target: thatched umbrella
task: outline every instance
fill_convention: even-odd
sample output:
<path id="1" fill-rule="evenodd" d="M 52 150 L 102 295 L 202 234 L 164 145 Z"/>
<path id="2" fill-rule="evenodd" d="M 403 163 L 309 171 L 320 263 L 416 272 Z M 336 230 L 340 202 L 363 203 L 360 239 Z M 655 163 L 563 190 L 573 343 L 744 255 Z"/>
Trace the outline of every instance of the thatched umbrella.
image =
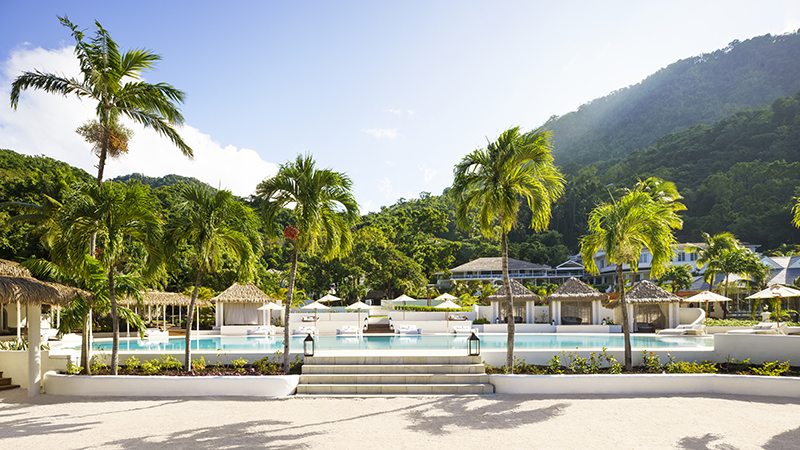
<path id="1" fill-rule="evenodd" d="M 607 295 L 598 291 L 585 283 L 571 276 L 551 294 L 544 299 L 545 302 L 553 305 L 554 302 L 586 302 L 603 301 L 608 299 Z M 554 306 L 550 311 L 554 311 L 560 308 Z M 579 307 L 572 305 L 576 308 Z"/>
<path id="2" fill-rule="evenodd" d="M 0 276 L 21 277 L 27 277 L 29 278 L 33 276 L 28 269 L 15 262 L 3 259 L 0 259 Z"/>
<path id="3" fill-rule="evenodd" d="M 510 279 L 509 283 L 511 290 L 512 298 L 512 302 L 516 300 L 528 302 L 529 301 L 538 302 L 542 301 L 541 297 L 531 291 L 514 279 Z M 500 302 L 505 301 L 505 287 L 501 285 L 501 287 L 491 295 L 486 298 L 491 302 Z M 513 312 L 513 308 L 510 312 L 512 321 L 514 319 Z"/>

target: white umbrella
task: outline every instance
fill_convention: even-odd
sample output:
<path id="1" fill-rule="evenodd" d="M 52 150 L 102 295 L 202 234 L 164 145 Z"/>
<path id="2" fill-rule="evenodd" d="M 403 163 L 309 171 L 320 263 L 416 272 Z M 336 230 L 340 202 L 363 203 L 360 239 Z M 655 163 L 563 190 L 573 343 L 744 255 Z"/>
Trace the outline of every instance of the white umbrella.
<path id="1" fill-rule="evenodd" d="M 317 310 L 320 309 L 324 310 L 330 308 L 327 306 L 322 304 L 317 301 L 316 301 L 312 303 L 301 307 L 301 309 L 307 310 L 313 309 L 314 311 L 314 323 L 316 329 L 317 314 Z"/>
<path id="2" fill-rule="evenodd" d="M 449 310 L 452 309 L 459 309 L 462 307 L 450 300 L 447 300 L 434 307 L 436 308 L 434 309 L 444 309 L 448 310 L 446 313 L 446 319 L 447 325 L 449 328 Z"/>
<path id="3" fill-rule="evenodd" d="M 731 299 L 726 297 L 707 290 L 706 290 L 687 298 L 682 301 L 687 302 L 705 302 L 706 306 L 706 323 L 708 316 L 708 302 L 718 302 L 731 301 Z"/>
<path id="4" fill-rule="evenodd" d="M 456 300 L 459 298 L 448 293 L 444 293 L 433 299 L 436 300 L 446 301 L 449 300 Z"/>
<path id="5" fill-rule="evenodd" d="M 333 301 L 338 301 L 342 299 L 331 294 L 327 294 L 321 298 L 317 301 L 321 303 L 323 302 L 327 302 L 329 303 Z M 329 309 L 329 320 L 331 320 L 331 312 Z"/>
<path id="6" fill-rule="evenodd" d="M 361 328 L 360 317 L 360 311 L 363 309 L 370 309 L 369 305 L 366 304 L 361 301 L 358 301 L 346 307 L 348 309 L 356 309 L 358 312 L 358 325 L 359 329 Z"/>
<path id="7" fill-rule="evenodd" d="M 781 285 L 774 285 L 745 298 L 750 299 L 758 299 L 775 298 L 777 299 L 776 312 L 778 326 L 780 321 L 780 304 L 781 298 L 790 297 L 800 297 L 800 290 Z"/>
<path id="8" fill-rule="evenodd" d="M 404 307 L 405 306 L 407 301 L 415 301 L 416 299 L 410 297 L 404 294 L 401 295 L 393 300 L 392 301 L 393 305 L 396 302 L 402 302 Z M 403 311 L 403 320 L 405 320 L 405 308 Z"/>
<path id="9" fill-rule="evenodd" d="M 270 322 L 269 325 L 271 325 L 271 320 L 272 316 L 271 315 L 271 311 L 283 309 L 283 307 L 273 302 L 269 302 L 264 305 L 258 308 L 257 309 L 257 310 L 266 311 L 270 311 Z M 266 322 L 265 318 L 263 322 Z M 262 313 L 265 314 L 267 313 Z"/>

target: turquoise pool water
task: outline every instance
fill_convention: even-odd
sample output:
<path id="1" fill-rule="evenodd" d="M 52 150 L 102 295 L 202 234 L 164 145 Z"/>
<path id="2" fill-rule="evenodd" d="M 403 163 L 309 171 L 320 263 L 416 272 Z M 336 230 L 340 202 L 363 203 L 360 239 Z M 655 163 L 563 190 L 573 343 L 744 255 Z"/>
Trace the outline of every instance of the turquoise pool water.
<path id="1" fill-rule="evenodd" d="M 462 349 L 467 347 L 467 336 L 461 335 L 376 336 L 368 335 L 365 336 L 320 336 L 315 338 L 315 349 L 320 350 L 343 350 L 426 349 Z M 516 334 L 515 339 L 515 349 L 582 349 L 622 348 L 624 343 L 622 334 L 597 335 L 573 334 Z M 246 337 L 219 336 L 192 339 L 192 350 L 236 350 L 274 352 L 283 349 L 283 336 L 265 337 Z M 664 337 L 631 335 L 633 348 L 713 348 L 713 337 Z M 120 339 L 120 349 L 124 351 L 173 351 L 184 350 L 185 337 L 178 337 L 165 340 Z M 505 334 L 479 334 L 482 349 L 506 349 L 507 338 Z M 289 345 L 293 351 L 301 351 L 303 336 L 293 336 Z M 96 340 L 93 347 L 100 350 L 111 350 L 111 340 Z"/>

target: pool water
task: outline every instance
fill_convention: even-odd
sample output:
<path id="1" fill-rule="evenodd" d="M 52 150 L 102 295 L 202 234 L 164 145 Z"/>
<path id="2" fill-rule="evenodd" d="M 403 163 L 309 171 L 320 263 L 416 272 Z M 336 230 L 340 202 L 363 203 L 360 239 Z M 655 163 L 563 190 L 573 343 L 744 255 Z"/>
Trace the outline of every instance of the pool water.
<path id="1" fill-rule="evenodd" d="M 414 336 L 396 335 L 364 335 L 360 336 L 315 336 L 315 349 L 320 350 L 360 350 L 417 349 L 462 349 L 467 347 L 467 335 L 418 335 Z M 515 349 L 587 349 L 622 348 L 624 345 L 623 334 L 537 334 L 515 334 Z M 283 349 L 283 336 L 255 337 L 216 336 L 212 337 L 193 338 L 191 344 L 192 350 L 237 350 L 273 352 Z M 666 337 L 631 335 L 631 343 L 633 348 L 713 348 L 714 342 L 713 337 Z M 121 339 L 119 349 L 125 351 L 184 351 L 184 336 L 160 340 Z M 482 349 L 505 349 L 507 341 L 506 334 L 479 334 Z M 301 351 L 303 347 L 302 341 L 306 336 L 292 336 L 290 346 L 293 351 Z M 100 350 L 111 350 L 111 340 L 96 340 L 93 344 L 94 348 Z"/>

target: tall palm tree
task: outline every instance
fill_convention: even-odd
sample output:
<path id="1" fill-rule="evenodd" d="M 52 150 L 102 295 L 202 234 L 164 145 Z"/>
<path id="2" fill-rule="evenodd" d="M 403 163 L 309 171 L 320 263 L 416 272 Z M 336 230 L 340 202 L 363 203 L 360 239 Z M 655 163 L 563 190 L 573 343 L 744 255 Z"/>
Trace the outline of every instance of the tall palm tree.
<path id="1" fill-rule="evenodd" d="M 88 98 L 97 102 L 97 121 L 86 125 L 78 130 L 89 142 L 95 144 L 95 150 L 99 158 L 97 181 L 98 187 L 102 182 L 106 158 L 127 147 L 128 135 L 118 119 L 123 115 L 147 128 L 152 129 L 171 140 L 187 157 L 193 157 L 192 149 L 184 142 L 174 127 L 182 124 L 184 119 L 176 105 L 184 101 L 185 93 L 166 83 L 149 84 L 141 80 L 140 76 L 143 71 L 152 69 L 155 62 L 161 60 L 160 56 L 146 49 L 135 49 L 121 53 L 117 44 L 99 22 L 95 22 L 97 29 L 93 38 L 86 39 L 83 32 L 65 16 L 59 18 L 62 25 L 70 29 L 76 42 L 75 53 L 80 63 L 81 79 L 70 78 L 37 70 L 22 73 L 12 84 L 10 99 L 12 108 L 17 109 L 21 91 L 31 88 L 66 96 L 73 93 L 80 98 Z"/>
<path id="2" fill-rule="evenodd" d="M 653 277 L 659 277 L 666 269 L 673 256 L 673 246 L 676 242 L 672 232 L 672 228 L 682 228 L 682 221 L 676 212 L 685 209 L 684 205 L 678 202 L 680 196 L 672 183 L 667 183 L 658 191 L 669 195 L 653 196 L 646 184 L 640 183 L 620 199 L 598 205 L 590 214 L 588 224 L 588 234 L 581 239 L 581 254 L 586 270 L 594 274 L 600 273 L 593 258 L 599 251 L 604 250 L 606 261 L 616 265 L 620 305 L 623 315 L 623 329 L 625 345 L 625 362 L 626 370 L 632 370 L 632 359 L 630 337 L 630 324 L 624 286 L 623 266 L 627 264 L 631 270 L 636 271 L 642 249 L 646 247 L 650 251 L 652 258 L 650 270 Z"/>
<path id="3" fill-rule="evenodd" d="M 799 227 L 800 229 L 800 197 L 799 199 L 798 197 L 797 202 L 794 206 L 792 211 L 793 213 L 793 218 L 792 223 L 795 227 Z"/>
<path id="4" fill-rule="evenodd" d="M 683 265 L 671 266 L 669 267 L 658 280 L 658 285 L 661 286 L 668 282 L 673 293 L 673 294 L 682 289 L 687 289 L 691 286 L 693 279 L 691 272 L 691 267 L 687 264 L 681 264 Z"/>
<path id="5" fill-rule="evenodd" d="M 277 215 L 283 208 L 292 207 L 294 225 L 284 228 L 284 237 L 293 242 L 288 288 L 284 314 L 284 345 L 283 360 L 285 373 L 289 373 L 290 308 L 294 294 L 299 250 L 311 254 L 320 251 L 323 261 L 348 255 L 354 245 L 350 227 L 359 219 L 359 207 L 351 191 L 353 184 L 347 175 L 328 169 L 317 169 L 311 155 L 298 155 L 295 160 L 282 164 L 277 174 L 273 177 L 262 181 L 257 188 L 257 196 L 264 200 L 264 214 L 268 229 L 275 232 Z"/>
<path id="6" fill-rule="evenodd" d="M 144 255 L 144 275 L 149 276 L 157 271 L 160 264 L 161 223 L 148 188 L 138 183 L 130 184 L 107 182 L 99 186 L 87 184 L 78 187 L 76 195 L 64 203 L 63 228 L 64 239 L 54 248 L 55 260 L 68 262 L 70 266 L 77 267 L 86 264 L 86 251 L 93 236 L 97 237 L 98 248 L 97 261 L 105 274 L 110 303 L 113 337 L 111 360 L 112 372 L 117 375 L 118 367 L 119 333 L 119 320 L 115 278 L 120 275 L 141 270 L 136 261 L 138 255 Z"/>
<path id="7" fill-rule="evenodd" d="M 498 226 L 501 234 L 502 276 L 508 310 L 513 312 L 513 303 L 508 274 L 508 255 L 507 234 L 516 225 L 521 199 L 526 201 L 531 211 L 531 228 L 538 232 L 546 229 L 551 217 L 551 206 L 563 193 L 564 179 L 554 165 L 551 150 L 551 132 L 539 129 L 526 133 L 521 133 L 519 127 L 513 127 L 503 132 L 495 142 L 489 143 L 485 149 L 478 149 L 463 157 L 454 170 L 454 182 L 451 192 L 456 203 L 456 216 L 459 227 L 465 230 L 470 230 L 469 210 L 477 209 L 480 229 L 485 237 L 494 237 Z M 506 369 L 513 372 L 514 320 L 508 320 L 507 358 Z"/>
<path id="8" fill-rule="evenodd" d="M 196 302 L 203 276 L 215 272 L 222 255 L 231 252 L 239 257 L 239 278 L 247 280 L 252 274 L 256 254 L 261 250 L 261 241 L 258 231 L 256 215 L 251 208 L 236 200 L 230 191 L 224 190 L 213 192 L 210 188 L 197 185 L 183 185 L 179 191 L 181 199 L 177 206 L 177 213 L 168 224 L 165 234 L 165 247 L 169 255 L 177 255 L 180 245 L 189 244 L 194 251 L 192 263 L 197 271 L 196 279 L 187 315 L 187 327 L 185 341 L 185 371 L 191 371 L 191 325 Z"/>

